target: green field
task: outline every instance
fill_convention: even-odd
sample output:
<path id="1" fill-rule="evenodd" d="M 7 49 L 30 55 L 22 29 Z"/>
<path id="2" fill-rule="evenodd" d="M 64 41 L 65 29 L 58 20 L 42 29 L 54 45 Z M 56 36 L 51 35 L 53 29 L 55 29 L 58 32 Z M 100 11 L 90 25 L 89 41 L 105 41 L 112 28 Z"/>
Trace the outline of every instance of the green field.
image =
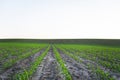
<path id="1" fill-rule="evenodd" d="M 0 44 L 0 80 L 120 80 L 120 49 L 119 44 L 113 46 L 113 41 L 111 45 L 101 45 L 97 43 L 98 44 L 81 44 L 68 42 L 63 44 L 63 43 L 59 41 L 55 41 L 55 44 L 53 40 L 46 42 L 38 42 L 32 41 L 34 42 L 27 41 L 29 42 L 20 41 L 16 41 L 12 40 L 14 41 L 1 41 Z"/>

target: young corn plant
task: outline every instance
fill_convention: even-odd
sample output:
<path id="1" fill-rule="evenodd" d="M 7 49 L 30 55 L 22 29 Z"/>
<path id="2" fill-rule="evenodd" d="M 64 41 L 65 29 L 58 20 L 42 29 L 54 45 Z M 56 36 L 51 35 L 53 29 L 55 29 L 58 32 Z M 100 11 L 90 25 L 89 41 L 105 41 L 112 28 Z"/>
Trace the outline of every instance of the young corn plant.
<path id="1" fill-rule="evenodd" d="M 14 80 L 29 80 L 30 78 L 36 70 L 44 58 L 47 54 L 48 53 L 49 47 L 36 59 L 33 63 L 32 63 L 29 69 L 25 69 L 24 72 L 16 74 L 14 77 Z"/>
<path id="2" fill-rule="evenodd" d="M 99 68 L 98 67 L 96 71 L 95 69 L 95 73 L 97 74 L 98 79 L 105 80 L 115 80 L 115 79 L 111 77 L 109 73 L 105 73 L 104 71 Z"/>
<path id="3" fill-rule="evenodd" d="M 66 66 L 65 67 L 65 63 L 62 59 L 56 48 L 53 46 L 53 50 L 55 55 L 55 57 L 60 65 L 60 66 L 62 70 L 63 75 L 65 76 L 65 80 L 72 80 L 72 78 Z"/>

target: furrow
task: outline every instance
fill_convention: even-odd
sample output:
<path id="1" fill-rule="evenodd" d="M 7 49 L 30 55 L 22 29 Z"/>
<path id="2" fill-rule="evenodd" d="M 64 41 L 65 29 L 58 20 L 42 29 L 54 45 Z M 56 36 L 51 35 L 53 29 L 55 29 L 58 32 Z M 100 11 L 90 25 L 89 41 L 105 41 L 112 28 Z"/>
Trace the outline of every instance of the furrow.
<path id="1" fill-rule="evenodd" d="M 54 56 L 52 47 L 51 47 L 48 53 L 45 57 L 44 59 L 37 69 L 35 73 L 32 77 L 32 80 L 63 80 L 63 79 L 58 66 L 59 66 Z"/>
<path id="2" fill-rule="evenodd" d="M 13 80 L 15 74 L 18 73 L 22 72 L 26 69 L 30 67 L 28 66 L 30 66 L 33 61 L 34 63 L 35 58 L 36 58 L 41 55 L 41 53 L 46 49 L 42 49 L 41 51 L 37 53 L 32 55 L 29 57 L 17 62 L 17 63 L 3 73 L 1 74 L 0 75 L 0 80 Z"/>

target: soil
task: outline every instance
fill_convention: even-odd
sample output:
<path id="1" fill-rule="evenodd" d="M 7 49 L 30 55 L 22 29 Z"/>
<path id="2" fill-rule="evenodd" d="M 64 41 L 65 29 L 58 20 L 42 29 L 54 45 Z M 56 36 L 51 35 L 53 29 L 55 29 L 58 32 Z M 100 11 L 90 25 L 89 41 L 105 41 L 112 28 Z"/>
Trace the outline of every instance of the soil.
<path id="1" fill-rule="evenodd" d="M 87 69 L 85 65 L 81 63 L 81 64 L 76 62 L 75 60 L 68 56 L 63 53 L 62 51 L 58 50 L 62 58 L 65 62 L 66 63 L 66 67 L 67 67 L 73 79 L 74 80 L 98 80 L 96 79 L 91 75 L 91 71 Z"/>
<path id="2" fill-rule="evenodd" d="M 59 65 L 56 60 L 54 56 L 53 49 L 51 48 L 46 56 L 42 62 L 39 66 L 34 75 L 33 75 L 31 80 L 64 80 L 64 78 L 60 71 L 60 69 Z"/>
<path id="3" fill-rule="evenodd" d="M 79 59 L 83 62 L 78 62 L 76 61 L 72 58 L 65 54 L 59 49 L 58 50 L 58 51 L 60 54 L 65 63 L 65 65 L 69 71 L 71 76 L 72 76 L 72 80 L 102 80 L 100 79 L 99 79 L 95 73 L 94 73 L 92 68 L 97 69 L 97 65 L 98 66 L 103 70 L 106 72 L 109 72 L 111 76 L 113 76 L 116 80 L 120 80 L 120 74 L 111 72 L 110 70 L 98 65 L 96 62 L 82 58 L 79 57 Z M 53 50 L 53 48 L 51 47 L 47 54 L 44 58 L 43 60 L 38 67 L 35 73 L 31 76 L 30 80 L 65 80 L 65 76 L 63 75 L 61 71 L 62 71 L 59 64 L 55 58 Z M 45 49 L 44 49 L 39 52 L 27 58 L 17 62 L 17 63 L 8 69 L 4 71 L 4 72 L 0 74 L 0 80 L 13 80 L 13 75 L 15 75 L 17 73 L 23 72 L 23 70 L 28 68 L 29 70 L 29 67 L 34 60 L 43 53 L 44 50 L 45 52 Z"/>
<path id="4" fill-rule="evenodd" d="M 34 63 L 35 57 L 36 59 L 39 55 L 40 57 L 40 54 L 46 49 L 42 49 L 41 51 L 33 55 L 32 55 L 29 57 L 17 62 L 17 63 L 8 69 L 4 71 L 4 72 L 0 74 L 0 80 L 13 80 L 13 75 L 17 74 L 15 73 L 20 73 L 21 72 L 25 69 L 29 68 L 29 66 L 30 66 L 33 61 Z"/>
<path id="5" fill-rule="evenodd" d="M 81 65 L 81 67 L 84 71 L 85 69 L 90 78 L 88 79 L 78 79 L 79 80 L 102 80 L 98 78 L 96 74 L 91 70 L 95 69 L 93 70 L 97 69 L 97 66 L 100 66 L 98 67 L 106 73 L 109 73 L 110 75 L 110 76 L 114 77 L 115 80 L 120 80 L 120 74 L 115 72 L 113 72 L 109 69 L 105 68 L 97 63 L 93 61 L 89 60 L 79 57 L 79 59 L 83 62 L 79 63 L 81 62 L 77 62 L 65 54 L 59 49 L 58 50 L 60 53 L 63 59 L 64 59 L 71 74 L 71 75 L 74 74 L 76 74 L 76 71 L 74 71 L 74 73 L 71 72 L 71 69 L 69 69 L 69 66 L 70 68 L 73 63 L 73 65 L 77 64 L 77 68 L 79 66 L 80 67 Z M 71 67 L 73 68 L 75 67 L 73 66 Z M 76 79 L 74 79 L 74 80 L 78 80 Z"/>
<path id="6" fill-rule="evenodd" d="M 97 69 L 97 66 L 100 66 L 98 67 L 106 73 L 109 73 L 110 77 L 111 76 L 116 80 L 120 80 L 120 73 L 116 72 L 114 72 L 111 70 L 107 68 L 106 68 L 94 61 L 89 60 L 82 58 L 79 56 L 78 55 L 79 58 L 86 67 L 89 65 L 90 69 L 95 68 L 93 69 Z M 72 52 L 68 50 L 67 50 L 70 54 Z M 99 80 L 101 79 L 96 78 Z M 72 53 L 74 53 L 73 51 Z M 94 75 L 95 75 L 95 74 L 94 73 Z"/>

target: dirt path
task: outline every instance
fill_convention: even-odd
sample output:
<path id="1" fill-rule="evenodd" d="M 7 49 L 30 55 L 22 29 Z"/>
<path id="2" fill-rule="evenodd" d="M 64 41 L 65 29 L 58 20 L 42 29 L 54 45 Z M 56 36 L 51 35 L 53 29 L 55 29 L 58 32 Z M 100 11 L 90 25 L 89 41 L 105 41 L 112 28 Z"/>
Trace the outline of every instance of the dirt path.
<path id="1" fill-rule="evenodd" d="M 36 72 L 33 76 L 31 80 L 65 80 L 62 78 L 62 74 L 60 73 L 59 66 L 54 56 L 53 50 L 51 47 L 48 53 L 38 68 Z"/>
<path id="2" fill-rule="evenodd" d="M 13 75 L 15 75 L 15 74 L 23 71 L 24 69 L 29 68 L 30 65 L 33 61 L 34 63 L 35 58 L 36 58 L 41 55 L 41 53 L 46 49 L 42 49 L 41 51 L 33 55 L 32 55 L 29 57 L 20 61 L 19 61 L 14 65 L 10 68 L 5 71 L 1 74 L 0 75 L 0 80 L 13 80 Z"/>

